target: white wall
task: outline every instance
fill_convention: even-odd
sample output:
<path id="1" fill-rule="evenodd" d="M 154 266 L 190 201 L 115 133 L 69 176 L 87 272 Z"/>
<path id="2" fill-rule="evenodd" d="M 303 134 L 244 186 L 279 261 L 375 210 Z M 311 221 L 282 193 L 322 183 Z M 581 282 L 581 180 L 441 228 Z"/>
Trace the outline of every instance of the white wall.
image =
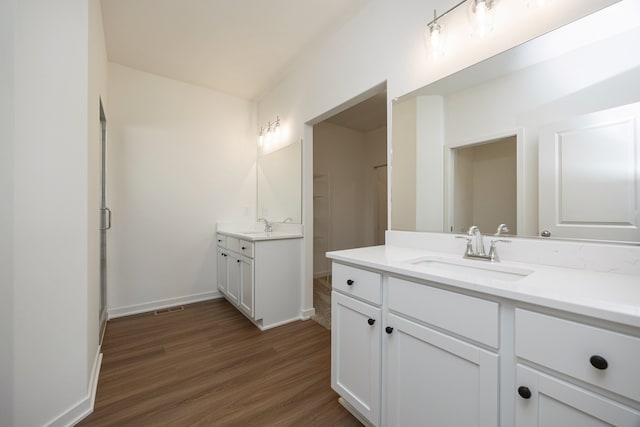
<path id="1" fill-rule="evenodd" d="M 256 137 L 255 103 L 110 63 L 109 68 L 108 165 L 109 203 L 114 216 L 109 238 L 108 265 L 108 304 L 110 316 L 123 314 L 216 296 L 216 263 L 215 222 L 227 220 L 254 220 L 256 205 Z"/>
<path id="2" fill-rule="evenodd" d="M 372 0 L 349 22 L 292 65 L 289 75 L 261 99 L 258 106 L 258 121 L 265 122 L 271 117 L 278 115 L 289 123 L 293 140 L 303 138 L 305 142 L 303 166 L 304 180 L 304 222 L 308 229 L 313 220 L 312 181 L 312 154 L 313 136 L 308 123 L 314 124 L 333 114 L 336 109 L 353 105 L 363 93 L 386 81 L 389 99 L 419 88 L 435 80 L 578 18 L 611 3 L 616 0 L 596 0 L 592 1 L 570 0 L 554 3 L 553 14 L 547 11 L 531 12 L 524 2 L 503 2 L 509 9 L 510 19 L 490 37 L 482 39 L 467 39 L 446 56 L 446 60 L 435 63 L 427 59 L 423 39 L 426 24 L 432 19 L 433 10 L 447 10 L 452 2 L 443 0 L 410 0 L 399 2 Z M 305 236 L 305 264 L 303 302 L 305 309 L 312 307 L 312 240 Z M 466 22 L 465 11 L 461 9 L 456 22 Z M 390 123 L 388 133 L 392 132 Z"/>
<path id="3" fill-rule="evenodd" d="M 101 32 L 101 23 L 89 14 L 99 8 L 98 1 L 65 0 L 53 3 L 42 0 L 23 0 L 13 2 L 13 97 L 9 108 L 13 110 L 14 127 L 9 139 L 12 144 L 13 182 L 13 227 L 13 265 L 9 285 L 13 287 L 13 409 L 11 425 L 69 424 L 90 407 L 90 378 L 97 351 L 97 308 L 91 297 L 95 292 L 97 270 L 92 259 L 97 233 L 95 218 L 95 189 L 89 188 L 90 176 L 95 167 L 88 141 L 88 106 L 90 73 L 94 92 L 105 85 L 100 78 L 99 61 L 90 70 L 88 50 L 89 33 Z"/>
<path id="4" fill-rule="evenodd" d="M 14 55 L 13 2 L 3 0 L 0 4 L 0 58 L 4 58 L 0 62 L 0 113 L 0 344 L 0 426 L 13 426 L 13 354 L 14 350 L 13 339 L 14 331 L 13 308 L 13 252 L 14 236 L 13 227 L 14 207 L 13 203 L 14 189 L 13 179 L 14 171 L 14 130 L 13 126 L 14 80 L 13 70 L 14 64 Z"/>
<path id="5" fill-rule="evenodd" d="M 90 0 L 88 4 L 89 31 L 88 36 L 88 81 L 87 112 L 88 116 L 87 143 L 87 158 L 88 166 L 87 173 L 88 185 L 87 192 L 88 196 L 87 205 L 88 222 L 87 227 L 88 236 L 87 245 L 88 256 L 87 297 L 87 340 L 89 349 L 95 349 L 99 347 L 100 326 L 99 322 L 100 296 L 100 225 L 101 170 L 100 166 L 101 160 L 101 127 L 99 111 L 100 99 L 107 116 L 109 111 L 107 96 L 107 57 L 102 20 L 100 0 Z M 96 355 L 89 351 L 87 357 L 88 375 L 91 375 Z"/>

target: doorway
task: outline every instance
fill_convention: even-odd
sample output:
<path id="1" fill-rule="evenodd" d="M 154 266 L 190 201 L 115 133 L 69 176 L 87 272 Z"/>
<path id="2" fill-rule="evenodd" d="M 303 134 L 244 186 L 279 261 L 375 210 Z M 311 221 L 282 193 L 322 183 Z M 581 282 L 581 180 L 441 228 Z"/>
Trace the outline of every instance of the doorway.
<path id="1" fill-rule="evenodd" d="M 106 168 L 106 155 L 107 151 L 106 128 L 107 123 L 101 99 L 100 101 L 100 124 L 101 128 L 100 135 L 100 281 L 99 314 L 100 335 L 99 342 L 102 342 L 107 320 L 107 233 L 111 226 L 111 212 L 107 205 Z"/>
<path id="2" fill-rule="evenodd" d="M 487 141 L 469 146 L 459 147 L 452 149 L 453 165 L 453 216 L 450 229 L 454 232 L 465 233 L 474 224 L 482 230 L 495 230 L 499 224 L 507 224 L 510 234 L 517 234 L 518 230 L 517 215 L 517 136 L 514 135 L 495 140 Z"/>
<path id="3" fill-rule="evenodd" d="M 313 262 L 313 302 L 315 310 L 314 320 L 329 329 L 331 321 L 331 264 L 324 254 L 331 251 L 384 244 L 384 236 L 387 226 L 387 105 L 385 89 L 313 126 Z"/>

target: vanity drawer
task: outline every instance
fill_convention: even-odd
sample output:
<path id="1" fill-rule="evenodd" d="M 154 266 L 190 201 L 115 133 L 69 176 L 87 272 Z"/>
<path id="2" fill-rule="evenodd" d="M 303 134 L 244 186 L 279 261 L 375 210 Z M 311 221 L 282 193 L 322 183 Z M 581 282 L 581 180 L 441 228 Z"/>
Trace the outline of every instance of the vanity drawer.
<path id="1" fill-rule="evenodd" d="M 422 284 L 391 277 L 388 283 L 388 303 L 389 309 L 397 313 L 449 331 L 495 348 L 499 347 L 499 303 L 469 296 Z"/>
<path id="2" fill-rule="evenodd" d="M 226 240 L 227 236 L 219 234 L 217 234 L 217 246 L 220 247 L 226 247 Z"/>
<path id="3" fill-rule="evenodd" d="M 254 243 L 249 241 L 244 240 L 240 240 L 239 242 L 240 248 L 240 252 L 245 256 L 252 258 L 254 258 Z"/>
<path id="4" fill-rule="evenodd" d="M 377 305 L 381 305 L 381 274 L 348 266 L 334 262 L 332 266 L 332 285 L 333 289 L 338 290 L 348 295 L 354 296 Z"/>
<path id="5" fill-rule="evenodd" d="M 228 236 L 226 238 L 226 248 L 231 251 L 238 253 L 240 253 L 240 239 L 234 237 Z"/>
<path id="6" fill-rule="evenodd" d="M 522 358 L 640 402 L 640 338 L 619 333 L 522 309 L 516 309 L 515 321 L 516 355 Z M 593 357 L 598 355 L 600 359 Z"/>

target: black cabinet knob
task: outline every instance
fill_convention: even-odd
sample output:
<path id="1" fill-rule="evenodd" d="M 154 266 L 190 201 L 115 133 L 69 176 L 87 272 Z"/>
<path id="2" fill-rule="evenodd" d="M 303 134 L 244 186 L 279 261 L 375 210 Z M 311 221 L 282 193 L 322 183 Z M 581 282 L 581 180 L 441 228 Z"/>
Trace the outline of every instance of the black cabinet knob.
<path id="1" fill-rule="evenodd" d="M 598 355 L 594 355 L 590 357 L 590 362 L 593 367 L 600 370 L 604 370 L 608 368 L 608 364 L 607 360 L 603 357 Z"/>
<path id="2" fill-rule="evenodd" d="M 391 334 L 393 331 L 393 327 L 388 326 L 385 328 L 385 332 L 388 334 Z"/>
<path id="3" fill-rule="evenodd" d="M 242 249 L 243 250 L 245 250 L 247 248 L 243 246 Z"/>
<path id="4" fill-rule="evenodd" d="M 368 319 L 368 324 L 370 325 L 374 325 L 375 321 L 375 319 L 371 318 Z"/>
<path id="5" fill-rule="evenodd" d="M 532 395 L 530 390 L 529 388 L 524 386 L 520 386 L 517 390 L 519 395 L 524 399 L 529 399 L 531 396 Z"/>
<path id="6" fill-rule="evenodd" d="M 350 279 L 348 279 L 346 283 L 350 286 L 353 285 L 354 281 Z"/>
<path id="7" fill-rule="evenodd" d="M 237 263 L 238 263 L 242 262 L 238 259 L 237 261 L 236 259 Z"/>

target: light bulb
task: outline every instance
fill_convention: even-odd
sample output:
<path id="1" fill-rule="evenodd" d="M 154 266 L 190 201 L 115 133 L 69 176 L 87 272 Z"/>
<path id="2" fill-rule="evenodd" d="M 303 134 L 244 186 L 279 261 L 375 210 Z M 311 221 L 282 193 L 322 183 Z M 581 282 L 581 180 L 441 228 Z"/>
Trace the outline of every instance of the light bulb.
<path id="1" fill-rule="evenodd" d="M 470 7 L 471 14 L 470 18 L 471 18 L 477 34 L 482 37 L 492 31 L 493 27 L 493 11 L 495 4 L 495 0 L 473 0 Z"/>
<path id="2" fill-rule="evenodd" d="M 425 41 L 428 49 L 430 49 L 431 53 L 433 59 L 436 60 L 444 55 L 445 35 L 443 32 L 443 27 L 437 21 L 436 11 L 434 9 L 434 17 L 433 21 L 429 25 L 427 31 L 425 31 Z"/>
<path id="3" fill-rule="evenodd" d="M 279 143 L 280 139 L 281 132 L 280 128 L 280 124 L 279 117 L 278 117 L 275 123 L 274 128 L 274 136 L 276 143 Z"/>

